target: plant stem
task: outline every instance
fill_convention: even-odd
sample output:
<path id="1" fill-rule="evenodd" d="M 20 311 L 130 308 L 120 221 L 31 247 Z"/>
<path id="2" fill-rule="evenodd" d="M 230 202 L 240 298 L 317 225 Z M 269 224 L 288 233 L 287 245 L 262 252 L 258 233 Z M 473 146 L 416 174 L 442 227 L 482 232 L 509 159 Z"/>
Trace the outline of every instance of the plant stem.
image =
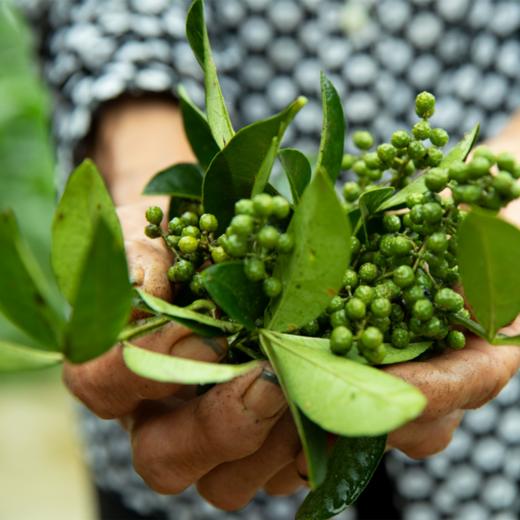
<path id="1" fill-rule="evenodd" d="M 130 325 L 124 328 L 121 332 L 118 337 L 118 341 L 127 341 L 143 335 L 149 332 L 159 328 L 171 321 L 169 318 L 162 316 L 154 316 L 154 317 L 146 319 Z"/>

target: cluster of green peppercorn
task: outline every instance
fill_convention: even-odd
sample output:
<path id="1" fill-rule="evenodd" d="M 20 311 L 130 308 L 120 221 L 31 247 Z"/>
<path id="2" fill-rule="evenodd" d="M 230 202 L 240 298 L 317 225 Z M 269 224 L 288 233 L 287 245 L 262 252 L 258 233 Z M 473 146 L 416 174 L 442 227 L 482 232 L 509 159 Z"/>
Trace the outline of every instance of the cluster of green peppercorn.
<path id="1" fill-rule="evenodd" d="M 370 132 L 360 131 L 353 133 L 353 141 L 359 152 L 344 155 L 343 168 L 350 179 L 343 186 L 344 206 L 347 213 L 357 210 L 360 195 L 379 186 L 390 186 L 398 190 L 408 185 L 423 170 L 426 191 L 409 193 L 404 206 L 394 211 L 376 213 L 351 236 L 351 264 L 346 270 L 341 288 L 324 313 L 297 332 L 309 336 L 330 338 L 330 348 L 336 355 L 344 355 L 354 348 L 371 363 L 380 363 L 385 357 L 387 344 L 402 350 L 411 343 L 430 342 L 434 347 L 459 349 L 465 346 L 465 336 L 457 327 L 457 318 L 469 316 L 462 297 L 453 289 L 459 282 L 457 259 L 456 229 L 466 214 L 463 205 L 470 204 L 494 210 L 498 210 L 520 194 L 520 167 L 509 153 L 496 155 L 484 147 L 477 149 L 469 162 L 455 161 L 446 168 L 442 167 L 443 149 L 450 138 L 443 128 L 432 128 L 429 121 L 434 112 L 435 98 L 431 93 L 423 92 L 416 97 L 416 112 L 420 119 L 409 131 L 401 130 L 394 132 L 389 141 L 374 148 L 374 140 Z M 265 294 L 270 298 L 276 298 L 282 290 L 281 282 L 272 274 L 277 255 L 291 252 L 294 239 L 286 232 L 292 207 L 284 197 L 262 194 L 236 202 L 234 215 L 224 235 L 214 236 L 219 224 L 214 215 L 188 211 L 169 221 L 167 233 L 161 229 L 162 211 L 156 207 L 148 209 L 146 234 L 151 237 L 162 237 L 175 254 L 175 261 L 168 273 L 172 282 L 188 284 L 193 294 L 200 296 L 205 293 L 198 272 L 209 264 L 241 259 L 248 279 L 262 283 Z M 452 192 L 441 194 L 448 187 Z"/>

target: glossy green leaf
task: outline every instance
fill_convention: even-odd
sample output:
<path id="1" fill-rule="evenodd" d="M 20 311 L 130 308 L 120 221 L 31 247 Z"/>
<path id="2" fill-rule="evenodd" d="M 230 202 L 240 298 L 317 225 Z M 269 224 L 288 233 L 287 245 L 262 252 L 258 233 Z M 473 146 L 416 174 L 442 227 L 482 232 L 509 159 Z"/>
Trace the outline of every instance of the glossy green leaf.
<path id="1" fill-rule="evenodd" d="M 74 301 L 80 280 L 82 266 L 93 239 L 96 224 L 101 217 L 108 226 L 117 243 L 122 247 L 123 241 L 121 229 L 112 201 L 101 176 L 96 167 L 90 160 L 86 160 L 76 168 L 69 178 L 63 195 L 59 203 L 54 216 L 52 232 L 52 265 L 62 292 L 69 302 Z"/>
<path id="2" fill-rule="evenodd" d="M 240 129 L 226 147 L 216 155 L 204 177 L 203 188 L 203 201 L 205 210 L 216 215 L 220 225 L 219 231 L 223 232 L 234 214 L 234 205 L 237 200 L 250 197 L 262 168 L 266 157 L 270 151 L 274 138 L 281 139 L 289 123 L 306 102 L 306 98 L 298 98 L 279 114 Z"/>
<path id="3" fill-rule="evenodd" d="M 324 73 L 321 73 L 321 88 L 323 115 L 323 121 L 320 145 L 315 171 L 325 170 L 331 181 L 335 182 L 340 173 L 344 147 L 345 125 L 344 115 L 341 101 L 337 92 L 331 81 L 326 77 Z"/>
<path id="4" fill-rule="evenodd" d="M 458 232 L 458 256 L 459 268 L 465 295 L 477 319 L 485 330 L 488 338 L 494 337 L 499 328 L 508 324 L 520 313 L 520 269 L 518 269 L 518 260 L 520 256 L 520 230 L 511 224 L 483 211 L 473 210 L 461 223 Z"/>
<path id="5" fill-rule="evenodd" d="M 442 168 L 448 168 L 453 162 L 466 159 L 478 137 L 479 131 L 478 123 L 471 131 L 465 134 L 461 141 L 454 146 L 445 156 L 439 166 Z M 387 210 L 405 204 L 407 197 L 412 193 L 422 193 L 427 191 L 424 176 L 420 176 L 403 189 L 399 191 L 393 196 L 383 202 L 379 207 L 379 211 Z"/>
<path id="6" fill-rule="evenodd" d="M 202 193 L 202 173 L 197 165 L 189 163 L 179 163 L 159 172 L 149 181 L 142 194 L 149 195 L 167 195 L 173 197 L 177 197 L 200 200 Z"/>
<path id="7" fill-rule="evenodd" d="M 283 168 L 287 176 L 289 183 L 294 204 L 298 203 L 304 191 L 311 179 L 311 167 L 309 162 L 305 155 L 297 149 L 286 148 L 279 151 L 279 157 Z"/>
<path id="8" fill-rule="evenodd" d="M 215 140 L 221 149 L 230 141 L 234 134 L 234 132 L 227 108 L 224 100 L 219 82 L 215 65 L 212 54 L 204 17 L 204 4 L 203 0 L 194 0 L 191 5 L 187 15 L 186 24 L 186 35 L 189 43 L 204 73 L 204 80 L 206 99 L 206 109 L 208 122 Z"/>
<path id="9" fill-rule="evenodd" d="M 103 219 L 99 219 L 87 254 L 83 260 L 71 316 L 67 327 L 64 352 L 68 359 L 76 363 L 82 363 L 102 354 L 116 342 L 118 335 L 128 320 L 131 311 L 132 291 L 128 274 L 125 251 L 119 237 L 115 235 Z"/>
<path id="10" fill-rule="evenodd" d="M 57 365 L 62 362 L 63 358 L 62 354 L 58 352 L 44 352 L 20 345 L 4 341 L 0 341 L 0 373 L 10 373 L 42 369 Z"/>
<path id="11" fill-rule="evenodd" d="M 293 215 L 288 231 L 296 239 L 294 248 L 291 253 L 279 256 L 273 273 L 281 280 L 283 287 L 281 295 L 271 303 L 266 322 L 269 329 L 281 331 L 293 331 L 304 325 L 319 315 L 340 287 L 345 269 L 348 264 L 350 255 L 349 239 L 350 235 L 350 226 L 332 185 L 321 169 L 306 189 Z"/>
<path id="12" fill-rule="evenodd" d="M 370 215 L 376 212 L 380 205 L 387 199 L 391 196 L 394 191 L 394 189 L 390 187 L 383 187 L 379 188 L 376 188 L 366 191 L 360 196 L 359 201 L 359 206 L 363 215 L 365 218 Z"/>
<path id="13" fill-rule="evenodd" d="M 489 342 L 492 344 L 498 346 L 504 346 L 513 345 L 520 346 L 520 335 L 510 336 L 508 336 L 504 334 L 498 334 Z"/>
<path id="14" fill-rule="evenodd" d="M 261 317 L 267 303 L 267 300 L 263 292 L 261 282 L 251 282 L 245 275 L 243 261 L 233 261 L 214 265 L 202 271 L 202 280 L 205 287 L 218 306 L 230 317 L 251 330 L 255 328 L 255 321 Z"/>
<path id="15" fill-rule="evenodd" d="M 220 383 L 226 382 L 245 374 L 259 366 L 258 362 L 254 361 L 243 364 L 237 365 L 203 362 L 159 353 L 138 347 L 125 342 L 123 356 L 126 366 L 132 371 L 138 375 L 155 381 L 188 385 Z"/>
<path id="16" fill-rule="evenodd" d="M 337 356 L 316 346 L 316 339 L 285 334 L 262 330 L 262 335 L 268 339 L 264 344 L 267 355 L 286 385 L 288 395 L 308 418 L 327 431 L 346 436 L 379 435 L 393 430 L 418 416 L 426 406 L 426 399 L 420 391 L 399 378 L 390 375 L 378 369 L 362 365 L 345 358 Z"/>
<path id="17" fill-rule="evenodd" d="M 153 311 L 161 315 L 168 316 L 177 322 L 193 330 L 199 334 L 205 336 L 214 336 L 233 333 L 241 329 L 238 324 L 227 321 L 215 319 L 210 316 L 196 312 L 192 310 L 174 305 L 143 291 L 139 289 L 137 291 L 140 297 L 147 306 Z"/>
<path id="18" fill-rule="evenodd" d="M 251 194 L 252 197 L 265 191 L 270 177 L 273 166 L 277 156 L 280 144 L 280 140 L 278 136 L 272 138 L 271 144 L 261 165 L 253 186 Z"/>
<path id="19" fill-rule="evenodd" d="M 60 343 L 60 339 L 63 322 L 62 318 L 54 311 L 49 302 L 45 279 L 29 249 L 23 241 L 13 212 L 7 210 L 0 213 L 0 310 L 7 319 L 37 341 L 41 348 L 57 350 Z"/>
<path id="20" fill-rule="evenodd" d="M 386 446 L 386 436 L 377 436 L 379 437 L 338 438 L 335 444 L 328 463 L 329 468 L 325 482 L 316 490 L 309 493 L 296 514 L 296 520 L 326 520 L 340 513 L 350 505 L 355 502 L 370 480 L 380 462 Z"/>
<path id="21" fill-rule="evenodd" d="M 206 117 L 190 99 L 185 89 L 181 85 L 178 90 L 179 101 L 183 120 L 184 130 L 194 154 L 203 170 L 206 170 L 214 157 L 220 149 L 213 136 Z"/>
<path id="22" fill-rule="evenodd" d="M 402 349 L 398 349 L 388 344 L 385 344 L 386 355 L 380 364 L 385 365 L 404 362 L 412 360 L 416 358 L 428 350 L 432 344 L 431 342 L 422 342 L 418 343 L 411 343 L 406 347 Z"/>
<path id="23" fill-rule="evenodd" d="M 470 332 L 478 336 L 483 338 L 487 338 L 486 332 L 482 326 L 478 323 L 471 319 L 458 314 L 453 317 L 453 321 L 458 324 L 464 327 Z"/>

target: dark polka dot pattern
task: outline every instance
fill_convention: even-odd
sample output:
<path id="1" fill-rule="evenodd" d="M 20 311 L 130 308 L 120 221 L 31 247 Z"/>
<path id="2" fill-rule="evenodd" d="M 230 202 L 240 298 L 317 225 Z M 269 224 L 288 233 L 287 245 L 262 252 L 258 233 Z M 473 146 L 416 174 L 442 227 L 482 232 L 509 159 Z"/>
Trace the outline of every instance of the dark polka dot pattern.
<path id="1" fill-rule="evenodd" d="M 314 154 L 321 123 L 319 72 L 324 69 L 334 81 L 343 100 L 350 129 L 371 128 L 378 140 L 387 139 L 392 131 L 414 121 L 413 100 L 418 90 L 434 91 L 439 103 L 432 123 L 448 128 L 454 139 L 480 121 L 484 137 L 497 133 L 520 103 L 520 3 L 515 0 L 218 0 L 206 0 L 210 33 L 226 99 L 238 126 L 277 112 L 299 93 L 311 98 L 297 118 L 287 141 Z M 197 104 L 203 105 L 202 75 L 183 37 L 187 0 L 17 0 L 40 30 L 44 72 L 56 95 L 55 129 L 62 172 L 70 171 L 73 153 L 87 134 L 97 106 L 125 92 L 172 92 L 181 81 Z M 520 444 L 520 378 L 513 379 L 494 402 L 469 413 L 446 451 L 419 463 L 397 453 L 387 456 L 388 471 L 397 482 L 398 499 L 405 520 L 455 519 L 460 520 L 511 520 L 519 518 Z M 119 492 L 127 506 L 142 513 L 164 510 L 175 520 L 237 518 L 278 520 L 290 518 L 301 496 L 284 499 L 258 498 L 240 514 L 223 513 L 204 503 L 192 489 L 178 497 L 159 496 L 149 490 L 132 469 L 127 436 L 115 422 L 100 421 L 85 411 L 83 423 L 88 457 L 99 486 Z M 337 518 L 355 519 L 355 511 L 351 509 Z"/>

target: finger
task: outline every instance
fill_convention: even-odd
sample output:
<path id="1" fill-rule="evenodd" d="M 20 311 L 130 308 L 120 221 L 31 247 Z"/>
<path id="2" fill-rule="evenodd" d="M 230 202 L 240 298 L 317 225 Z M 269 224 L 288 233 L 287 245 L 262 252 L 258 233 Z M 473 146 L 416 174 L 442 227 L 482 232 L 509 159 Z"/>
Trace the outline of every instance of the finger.
<path id="1" fill-rule="evenodd" d="M 173 410 L 157 411 L 156 406 L 148 402 L 142 404 L 134 415 L 134 424 L 131 432 L 134 463 L 136 470 L 152 489 L 162 493 L 175 494 L 180 492 L 220 464 L 247 457 L 259 449 L 286 408 L 286 402 L 280 387 L 272 381 L 273 373 L 266 364 L 228 383 L 217 385 L 200 397 L 184 403 Z"/>
<path id="2" fill-rule="evenodd" d="M 459 425 L 463 417 L 464 412 L 461 410 L 457 410 L 437 420 L 426 422 L 422 422 L 414 421 L 400 428 L 389 434 L 387 444 L 392 448 L 396 448 L 403 452 L 410 457 L 417 459 L 421 459 L 432 455 L 444 450 L 450 443 L 455 430 Z"/>
<path id="3" fill-rule="evenodd" d="M 133 411 L 143 399 L 160 399 L 171 395 L 178 391 L 181 385 L 155 382 L 136 375 L 127 368 L 123 358 L 121 345 L 117 345 L 104 355 L 83 364 L 65 363 L 63 373 L 64 382 L 72 393 L 99 417 L 107 419 L 125 415 Z M 163 354 L 209 362 L 217 362 L 225 355 L 226 343 L 224 339 L 204 338 L 192 334 L 190 330 L 175 323 L 169 323 L 158 331 L 134 341 L 136 345 Z"/>
<path id="4" fill-rule="evenodd" d="M 384 369 L 388 372 L 404 379 L 411 384 L 417 386 L 428 399 L 428 404 L 420 420 L 428 421 L 441 417 L 459 409 L 468 409 L 477 408 L 496 396 L 499 392 L 516 372 L 520 364 L 520 351 L 519 347 L 498 346 L 491 346 L 484 340 L 473 336 L 468 339 L 467 347 L 459 351 L 450 351 L 430 360 L 422 362 L 411 362 L 392 366 Z"/>
<path id="5" fill-rule="evenodd" d="M 200 494 L 208 501 L 221 509 L 229 511 L 242 508 L 253 499 L 258 490 L 262 487 L 283 468 L 293 461 L 300 449 L 300 443 L 297 431 L 290 413 L 286 412 L 274 427 L 260 449 L 251 455 L 239 460 L 222 464 L 211 471 L 199 480 L 197 487 Z"/>
<path id="6" fill-rule="evenodd" d="M 293 462 L 286 466 L 268 481 L 264 487 L 264 489 L 269 495 L 276 496 L 286 496 L 295 493 L 297 490 L 306 485 L 306 482 L 299 476 L 296 464 Z"/>

